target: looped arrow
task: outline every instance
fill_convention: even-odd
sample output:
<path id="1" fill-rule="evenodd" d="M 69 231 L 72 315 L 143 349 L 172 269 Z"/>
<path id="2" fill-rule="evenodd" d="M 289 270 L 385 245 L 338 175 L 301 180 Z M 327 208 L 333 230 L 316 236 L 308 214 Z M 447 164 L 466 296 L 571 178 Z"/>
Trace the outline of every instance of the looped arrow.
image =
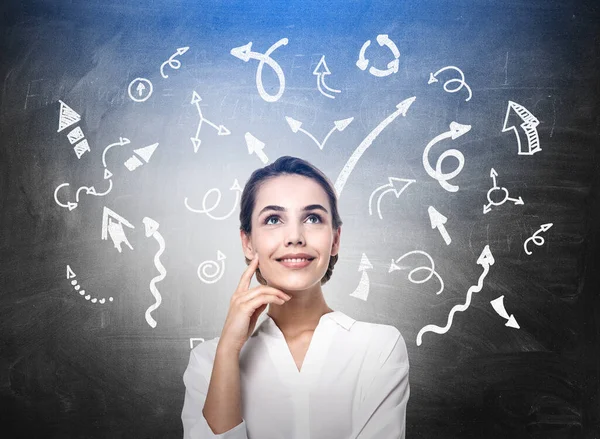
<path id="1" fill-rule="evenodd" d="M 247 63 L 251 58 L 259 61 L 259 63 L 256 74 L 256 83 L 259 94 L 266 102 L 274 102 L 280 99 L 285 89 L 285 77 L 283 71 L 277 62 L 273 60 L 270 56 L 271 53 L 281 46 L 288 44 L 288 38 L 282 38 L 271 46 L 264 54 L 251 51 L 252 42 L 249 42 L 248 44 L 231 49 L 230 54 Z M 265 90 L 262 81 L 262 70 L 265 63 L 271 67 L 277 76 L 279 83 L 278 93 L 275 95 L 270 95 Z"/>
<path id="2" fill-rule="evenodd" d="M 446 92 L 452 93 L 456 92 L 460 90 L 464 87 L 468 90 L 469 96 L 465 101 L 469 101 L 472 96 L 472 92 L 469 86 L 466 84 L 464 75 L 462 71 L 458 67 L 452 66 L 447 66 L 440 69 L 434 73 L 430 73 L 428 84 L 438 82 L 437 75 L 446 70 L 454 70 L 458 72 L 460 76 L 460 79 L 456 78 L 450 79 L 443 83 L 443 87 Z M 454 88 L 450 88 L 449 85 L 455 83 L 459 84 Z"/>
<path id="3" fill-rule="evenodd" d="M 545 242 L 544 238 L 540 236 L 537 235 L 540 233 L 545 232 L 550 229 L 553 225 L 553 223 L 548 223 L 540 226 L 540 229 L 539 229 L 530 237 L 524 242 L 524 249 L 527 254 L 531 256 L 532 252 L 528 250 L 527 246 L 530 241 L 533 241 L 534 244 L 538 246 L 542 246 Z"/>
<path id="4" fill-rule="evenodd" d="M 387 69 L 382 70 L 372 66 L 369 69 L 369 73 L 375 76 L 380 77 L 388 76 L 393 73 L 397 73 L 399 68 L 399 61 L 400 53 L 395 43 L 391 40 L 387 34 L 380 34 L 375 38 L 380 46 L 386 46 L 392 52 L 394 59 L 387 64 Z M 370 46 L 372 40 L 367 40 L 363 45 L 359 53 L 359 58 L 356 63 L 357 67 L 364 71 L 368 67 L 369 61 L 365 56 L 366 49 Z"/>
<path id="5" fill-rule="evenodd" d="M 168 78 L 168 75 L 164 73 L 164 67 L 168 64 L 172 69 L 176 70 L 180 68 L 181 64 L 180 60 L 174 58 L 177 56 L 182 55 L 188 51 L 189 47 L 181 47 L 183 48 L 178 48 L 176 52 L 166 61 L 161 65 L 160 69 L 160 73 L 163 78 Z"/>

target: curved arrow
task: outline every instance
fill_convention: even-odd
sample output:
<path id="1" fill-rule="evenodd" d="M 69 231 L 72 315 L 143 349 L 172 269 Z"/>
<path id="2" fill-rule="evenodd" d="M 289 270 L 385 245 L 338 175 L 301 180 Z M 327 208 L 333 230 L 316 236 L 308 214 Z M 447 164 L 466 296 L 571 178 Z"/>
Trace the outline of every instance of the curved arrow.
<path id="1" fill-rule="evenodd" d="M 188 51 L 189 47 L 181 47 L 183 48 L 178 48 L 176 52 L 166 61 L 161 65 L 160 69 L 160 73 L 163 78 L 168 78 L 168 75 L 164 74 L 163 70 L 165 65 L 168 64 L 172 69 L 176 70 L 180 68 L 181 64 L 180 60 L 174 58 L 177 56 L 182 55 Z"/>
<path id="2" fill-rule="evenodd" d="M 466 84 L 464 75 L 461 69 L 457 67 L 453 66 L 447 66 L 440 69 L 434 73 L 430 73 L 428 84 L 438 82 L 437 75 L 446 70 L 454 70 L 458 72 L 460 76 L 460 79 L 456 78 L 451 79 L 444 82 L 443 87 L 446 92 L 453 93 L 458 91 L 465 87 L 467 88 L 469 95 L 465 101 L 469 101 L 472 96 L 472 92 L 468 84 Z M 454 89 L 449 88 L 449 84 L 456 83 L 460 84 Z"/>
<path id="3" fill-rule="evenodd" d="M 214 216 L 209 213 L 216 208 L 219 204 L 221 199 L 221 191 L 217 188 L 213 188 L 206 193 L 203 198 L 202 203 L 203 210 L 196 209 L 189 206 L 187 196 L 184 200 L 184 203 L 187 209 L 193 212 L 198 213 L 205 213 L 211 218 L 217 220 L 223 220 L 227 218 L 236 210 L 239 200 L 241 196 L 242 189 L 238 182 L 235 178 L 233 186 L 229 189 L 236 191 L 236 199 L 234 205 L 232 209 L 227 215 L 219 217 Z M 207 199 L 213 191 L 217 191 L 217 199 L 211 208 L 207 207 L 206 204 Z"/>
<path id="4" fill-rule="evenodd" d="M 464 165 L 464 157 L 462 153 L 455 149 L 450 149 L 441 154 L 436 163 L 435 171 L 430 164 L 428 156 L 430 150 L 434 145 L 443 140 L 449 138 L 455 139 L 463 135 L 471 129 L 471 125 L 465 125 L 454 122 L 450 122 L 449 131 L 443 133 L 435 137 L 429 142 L 424 150 L 422 158 L 422 162 L 425 169 L 428 174 L 439 182 L 444 189 L 450 192 L 457 192 L 459 187 L 446 182 L 460 173 Z M 442 172 L 441 167 L 442 161 L 448 156 L 453 156 L 458 160 L 459 164 L 455 170 L 449 173 Z"/>
<path id="5" fill-rule="evenodd" d="M 103 150 L 102 157 L 102 161 L 103 165 L 105 168 L 107 167 L 105 158 L 107 153 L 112 147 L 117 146 L 123 146 L 130 143 L 129 139 L 121 137 L 120 138 L 119 142 L 114 143 L 109 145 Z"/>
<path id="6" fill-rule="evenodd" d="M 288 44 L 288 38 L 282 38 L 271 46 L 264 54 L 251 51 L 252 42 L 242 46 L 231 49 L 230 54 L 246 62 L 252 58 L 258 60 L 259 63 L 256 74 L 256 83 L 259 94 L 266 102 L 276 102 L 282 95 L 285 88 L 285 77 L 283 71 L 277 62 L 270 57 L 270 54 L 280 46 Z M 279 87 L 277 95 L 270 95 L 265 90 L 262 81 L 262 70 L 265 63 L 271 67 L 275 73 L 279 81 Z"/>

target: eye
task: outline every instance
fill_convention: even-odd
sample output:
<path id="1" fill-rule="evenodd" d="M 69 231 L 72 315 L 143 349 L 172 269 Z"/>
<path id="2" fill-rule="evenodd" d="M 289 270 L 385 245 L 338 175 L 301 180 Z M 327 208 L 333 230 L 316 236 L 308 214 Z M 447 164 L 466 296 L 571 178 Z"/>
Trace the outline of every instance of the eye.
<path id="1" fill-rule="evenodd" d="M 322 219 L 320 215 L 316 214 L 310 214 L 307 218 L 313 217 L 317 219 L 319 223 L 322 222 Z"/>
<path id="2" fill-rule="evenodd" d="M 272 224 L 272 223 L 270 224 L 269 221 L 271 218 L 275 218 L 279 219 L 279 216 L 277 215 L 272 215 L 270 216 L 269 216 L 265 219 L 264 224 L 270 225 L 273 225 Z"/>

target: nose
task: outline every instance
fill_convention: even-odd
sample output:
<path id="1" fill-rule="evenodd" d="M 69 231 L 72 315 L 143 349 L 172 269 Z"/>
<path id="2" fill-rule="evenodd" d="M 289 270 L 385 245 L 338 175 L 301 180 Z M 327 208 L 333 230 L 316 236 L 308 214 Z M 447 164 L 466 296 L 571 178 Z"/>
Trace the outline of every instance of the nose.
<path id="1" fill-rule="evenodd" d="M 301 225 L 294 223 L 289 227 L 289 231 L 286 240 L 287 245 L 303 245 L 304 243 L 303 229 Z"/>

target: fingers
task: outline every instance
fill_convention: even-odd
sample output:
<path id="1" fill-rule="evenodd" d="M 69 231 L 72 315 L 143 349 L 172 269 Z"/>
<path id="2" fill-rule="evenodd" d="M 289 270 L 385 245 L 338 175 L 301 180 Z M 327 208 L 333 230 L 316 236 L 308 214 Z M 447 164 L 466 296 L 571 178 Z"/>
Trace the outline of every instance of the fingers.
<path id="1" fill-rule="evenodd" d="M 255 254 L 254 258 L 253 258 L 248 266 L 242 275 L 236 291 L 239 292 L 245 291 L 249 289 L 252 277 L 254 274 L 258 266 L 258 254 Z"/>
<path id="2" fill-rule="evenodd" d="M 254 301 L 258 296 L 266 296 L 275 298 L 279 300 L 286 302 L 292 298 L 280 290 L 269 286 L 261 285 L 256 287 L 251 290 L 249 290 L 247 294 L 240 298 L 240 302 L 243 303 Z"/>

